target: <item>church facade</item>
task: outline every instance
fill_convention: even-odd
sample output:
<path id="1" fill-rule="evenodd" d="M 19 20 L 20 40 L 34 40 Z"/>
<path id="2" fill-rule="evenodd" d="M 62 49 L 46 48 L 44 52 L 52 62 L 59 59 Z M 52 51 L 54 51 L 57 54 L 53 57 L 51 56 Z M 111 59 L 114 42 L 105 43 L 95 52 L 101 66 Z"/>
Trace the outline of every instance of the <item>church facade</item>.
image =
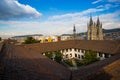
<path id="1" fill-rule="evenodd" d="M 99 19 L 99 17 L 97 18 L 97 22 L 95 22 L 97 23 L 93 22 L 92 17 L 90 17 L 90 20 L 88 24 L 87 25 L 87 30 L 88 28 L 87 33 L 87 40 L 103 40 L 103 33 L 102 28 L 102 24 Z"/>

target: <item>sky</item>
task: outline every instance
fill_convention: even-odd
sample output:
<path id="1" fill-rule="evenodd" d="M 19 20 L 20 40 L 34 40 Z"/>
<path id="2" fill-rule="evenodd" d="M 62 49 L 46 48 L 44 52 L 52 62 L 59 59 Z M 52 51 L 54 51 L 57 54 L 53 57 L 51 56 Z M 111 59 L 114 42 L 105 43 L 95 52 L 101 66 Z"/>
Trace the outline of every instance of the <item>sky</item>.
<path id="1" fill-rule="evenodd" d="M 84 32 L 88 31 L 87 30 L 87 24 L 89 21 L 91 15 L 92 17 L 94 22 L 96 22 L 96 20 L 99 16 L 101 22 L 102 22 L 104 30 L 105 29 L 107 29 L 120 28 L 120 0 L 1 0 L 0 5 L 0 37 L 5 38 L 7 38 L 13 36 L 24 35 L 35 34 L 52 35 L 71 34 L 72 34 L 73 26 L 74 24 L 76 27 L 76 29 L 77 33 Z"/>

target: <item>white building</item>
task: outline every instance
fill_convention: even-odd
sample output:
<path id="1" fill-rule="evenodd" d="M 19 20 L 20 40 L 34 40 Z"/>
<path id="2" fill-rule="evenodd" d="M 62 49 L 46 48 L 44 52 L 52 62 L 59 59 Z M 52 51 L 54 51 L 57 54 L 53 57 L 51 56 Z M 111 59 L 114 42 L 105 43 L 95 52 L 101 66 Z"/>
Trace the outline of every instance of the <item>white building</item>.
<path id="1" fill-rule="evenodd" d="M 73 38 L 73 36 L 69 34 L 64 34 L 62 35 L 61 36 L 61 41 L 72 40 Z"/>
<path id="2" fill-rule="evenodd" d="M 63 54 L 63 60 L 72 59 L 72 58 L 80 60 L 82 60 L 84 55 L 86 51 L 86 50 L 74 48 L 71 48 L 67 49 L 63 49 L 59 51 Z M 99 60 L 103 60 L 103 59 L 111 57 L 111 54 L 107 54 L 98 52 L 96 52 L 97 57 L 101 59 Z M 53 52 L 52 52 L 53 54 L 55 53 Z M 45 53 L 42 54 L 45 55 Z"/>

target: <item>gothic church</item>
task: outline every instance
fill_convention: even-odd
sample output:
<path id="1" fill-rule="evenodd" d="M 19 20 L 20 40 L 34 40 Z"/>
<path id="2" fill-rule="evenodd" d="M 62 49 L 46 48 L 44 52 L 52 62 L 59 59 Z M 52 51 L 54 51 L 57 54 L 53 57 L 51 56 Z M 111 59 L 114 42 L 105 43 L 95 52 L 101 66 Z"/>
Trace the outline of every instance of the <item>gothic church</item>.
<path id="1" fill-rule="evenodd" d="M 88 28 L 87 33 L 87 39 L 90 40 L 103 40 L 103 33 L 102 28 L 102 24 L 99 19 L 99 17 L 97 18 L 97 22 L 95 22 L 97 23 L 93 22 L 92 17 L 90 17 L 90 20 L 88 24 L 87 25 Z"/>

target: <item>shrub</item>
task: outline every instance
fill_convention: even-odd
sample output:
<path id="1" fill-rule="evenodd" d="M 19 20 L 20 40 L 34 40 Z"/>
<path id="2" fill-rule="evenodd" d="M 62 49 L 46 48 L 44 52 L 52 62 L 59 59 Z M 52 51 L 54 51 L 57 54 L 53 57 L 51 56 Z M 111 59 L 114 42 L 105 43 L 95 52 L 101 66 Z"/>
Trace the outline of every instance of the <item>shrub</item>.
<path id="1" fill-rule="evenodd" d="M 46 56 L 51 59 L 52 59 L 53 55 L 51 52 L 46 52 L 45 55 Z"/>
<path id="2" fill-rule="evenodd" d="M 70 60 L 66 60 L 65 63 L 70 66 L 73 67 L 72 61 Z"/>
<path id="3" fill-rule="evenodd" d="M 27 38 L 24 43 L 27 44 L 36 43 L 40 43 L 40 41 L 36 40 L 32 37 L 27 37 Z"/>
<path id="4" fill-rule="evenodd" d="M 62 56 L 62 53 L 60 51 L 56 51 L 55 54 L 55 61 L 59 63 L 61 62 L 63 54 Z"/>
<path id="5" fill-rule="evenodd" d="M 99 60 L 99 58 L 97 56 L 96 52 L 89 50 L 85 52 L 83 59 L 83 63 L 85 64 L 89 64 Z"/>

